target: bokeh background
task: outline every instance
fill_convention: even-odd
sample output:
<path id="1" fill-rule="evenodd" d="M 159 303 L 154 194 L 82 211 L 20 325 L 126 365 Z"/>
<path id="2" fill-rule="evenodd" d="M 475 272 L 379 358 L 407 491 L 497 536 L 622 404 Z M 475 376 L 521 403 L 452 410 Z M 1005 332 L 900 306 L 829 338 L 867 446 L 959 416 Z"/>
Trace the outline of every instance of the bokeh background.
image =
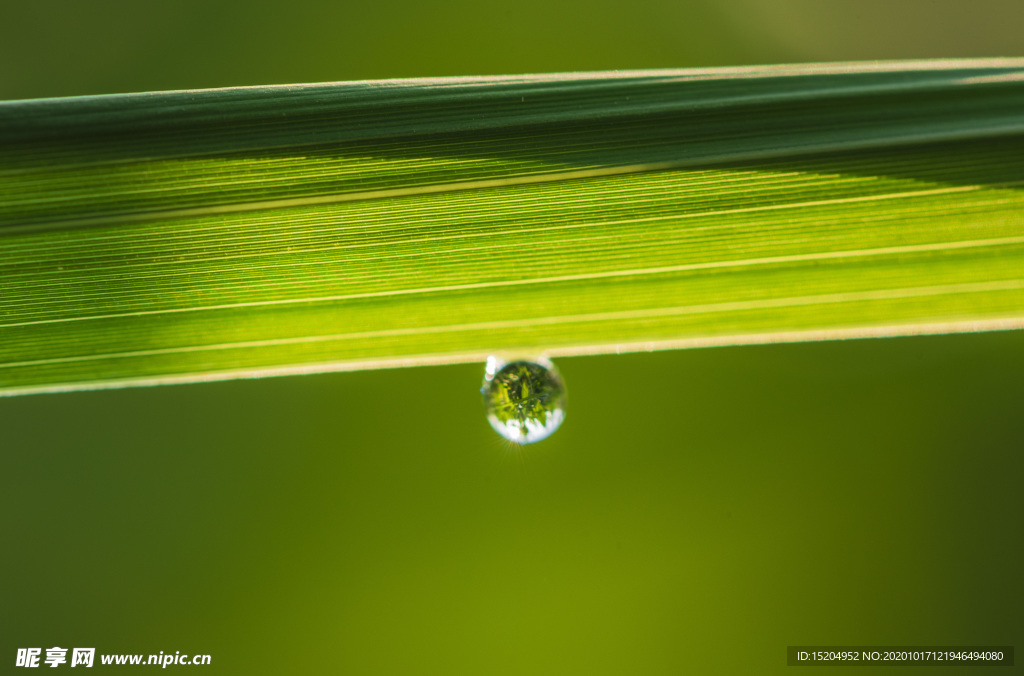
<path id="1" fill-rule="evenodd" d="M 213 674 L 348 673 L 364 674 L 781 673 L 790 644 L 1024 644 L 1024 331 L 987 334 L 728 348 L 567 359 L 559 364 L 571 392 L 567 422 L 552 439 L 520 451 L 507 446 L 488 428 L 478 393 L 482 365 L 410 369 L 0 399 L 0 673 L 12 672 L 17 647 L 94 646 L 99 653 L 209 653 L 209 667 L 169 667 Z M 0 6 L 0 99 L 371 78 L 873 59 L 1024 55 L 1024 5 L 1014 0 L 887 1 L 743 0 L 729 2 L 530 0 L 517 3 L 383 1 L 376 3 L 179 0 L 175 2 L 41 0 Z"/>

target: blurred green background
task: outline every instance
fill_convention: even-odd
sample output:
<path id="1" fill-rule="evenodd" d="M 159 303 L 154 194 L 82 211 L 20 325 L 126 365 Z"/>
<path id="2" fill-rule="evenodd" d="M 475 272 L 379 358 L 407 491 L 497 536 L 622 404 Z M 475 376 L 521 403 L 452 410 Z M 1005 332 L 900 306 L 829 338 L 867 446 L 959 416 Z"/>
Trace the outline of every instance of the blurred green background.
<path id="1" fill-rule="evenodd" d="M 477 391 L 483 365 L 337 374 L 0 400 L 0 673 L 12 672 L 17 647 L 95 646 L 99 653 L 209 652 L 211 674 L 348 673 L 780 673 L 788 644 L 1024 644 L 1024 331 L 989 334 L 730 348 L 568 359 L 559 364 L 571 392 L 567 423 L 551 440 L 517 452 L 488 428 Z M 180 88 L 417 76 L 898 58 L 1024 55 L 1024 4 L 1014 1 L 819 2 L 815 0 L 620 3 L 553 0 L 500 4 L 390 0 L 372 5 L 324 2 L 139 2 L 45 0 L 0 8 L 0 99 Z"/>

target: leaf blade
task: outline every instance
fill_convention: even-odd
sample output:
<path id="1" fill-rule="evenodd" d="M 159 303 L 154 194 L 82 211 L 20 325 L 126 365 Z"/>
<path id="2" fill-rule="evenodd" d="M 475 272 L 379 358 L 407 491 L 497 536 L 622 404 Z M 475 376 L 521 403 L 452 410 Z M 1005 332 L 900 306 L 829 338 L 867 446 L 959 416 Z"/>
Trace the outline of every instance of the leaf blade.
<path id="1" fill-rule="evenodd" d="M 297 129 L 291 146 L 261 149 L 263 156 L 214 152 L 207 128 L 182 127 L 205 152 L 154 157 L 155 148 L 126 133 L 117 162 L 82 155 L 94 117 L 50 144 L 66 151 L 63 165 L 47 153 L 32 169 L 24 151 L 0 168 L 0 286 L 0 392 L 13 393 L 479 359 L 500 350 L 546 350 L 552 355 L 775 340 L 1022 327 L 1024 311 L 1023 127 L 1024 61 L 929 67 L 745 74 L 728 71 L 688 79 L 679 73 L 553 80 L 583 88 L 560 105 L 585 109 L 574 129 L 560 119 L 509 123 L 508 116 L 490 119 L 485 144 L 459 107 L 484 91 L 503 107 L 517 93 L 538 89 L 530 78 L 459 81 L 455 104 L 423 83 L 394 85 L 419 104 L 439 95 L 437 124 L 454 114 L 450 130 L 362 146 L 351 140 L 308 146 L 308 130 Z M 588 107 L 596 89 L 605 102 L 653 88 L 672 112 L 652 111 L 653 97 L 627 115 L 601 117 Z M 62 114 L 61 134 L 81 100 L 43 102 Z M 724 82 L 732 88 L 712 106 L 706 88 Z M 261 127 L 247 137 L 251 145 L 278 141 Z M 25 132 L 27 149 L 41 142 L 40 123 Z M 154 119 L 143 95 L 138 125 Z M 283 91 L 255 91 L 279 105 Z M 126 114 L 116 101 L 102 99 L 118 116 Z M 374 104 L 386 111 L 391 90 Z"/>

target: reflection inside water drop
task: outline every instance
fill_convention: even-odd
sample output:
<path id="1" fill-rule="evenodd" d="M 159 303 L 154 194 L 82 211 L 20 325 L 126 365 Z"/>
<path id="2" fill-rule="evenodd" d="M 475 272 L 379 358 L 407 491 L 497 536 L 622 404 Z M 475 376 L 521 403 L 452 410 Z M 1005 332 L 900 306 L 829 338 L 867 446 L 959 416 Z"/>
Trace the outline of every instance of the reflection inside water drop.
<path id="1" fill-rule="evenodd" d="M 561 424 L 565 416 L 566 394 L 564 384 L 557 370 L 551 362 L 543 358 L 533 361 L 519 360 L 507 362 L 493 356 L 488 358 L 482 391 L 490 424 L 501 436 L 515 443 L 526 444 L 539 441 L 551 435 Z"/>

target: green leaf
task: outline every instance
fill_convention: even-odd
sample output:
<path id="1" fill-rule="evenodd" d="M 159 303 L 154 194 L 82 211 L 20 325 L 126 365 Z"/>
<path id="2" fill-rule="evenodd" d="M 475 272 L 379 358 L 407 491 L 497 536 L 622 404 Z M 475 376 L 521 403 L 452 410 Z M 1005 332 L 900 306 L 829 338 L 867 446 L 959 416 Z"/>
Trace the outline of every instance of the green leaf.
<path id="1" fill-rule="evenodd" d="M 478 360 L 492 353 L 547 352 L 550 356 L 724 344 L 1024 327 L 1024 60 L 1007 59 L 389 81 L 171 92 L 0 103 L 0 393 L 19 393 Z"/>

